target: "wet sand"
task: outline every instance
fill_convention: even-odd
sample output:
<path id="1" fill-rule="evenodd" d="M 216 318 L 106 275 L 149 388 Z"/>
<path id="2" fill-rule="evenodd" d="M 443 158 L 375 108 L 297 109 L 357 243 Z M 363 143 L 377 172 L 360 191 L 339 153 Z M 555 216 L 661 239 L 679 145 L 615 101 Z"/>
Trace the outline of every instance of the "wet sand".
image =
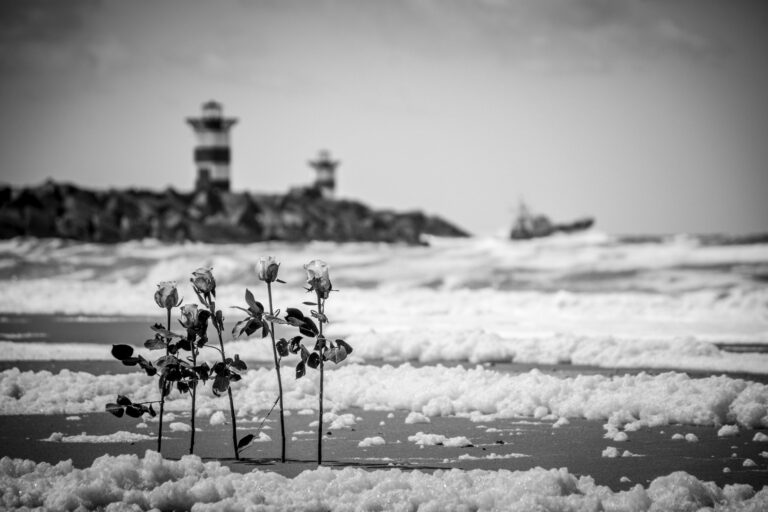
<path id="1" fill-rule="evenodd" d="M 736 437 L 718 438 L 714 427 L 670 426 L 643 429 L 629 434 L 629 441 L 617 442 L 603 438 L 603 422 L 578 419 L 557 428 L 552 427 L 553 422 L 524 418 L 500 420 L 479 424 L 458 417 L 436 417 L 428 424 L 405 424 L 406 411 L 396 411 L 391 419 L 385 411 L 349 410 L 360 418 L 355 426 L 331 431 L 325 423 L 324 464 L 331 466 L 356 466 L 373 469 L 395 467 L 428 471 L 451 468 L 524 470 L 538 466 L 549 468 L 567 467 L 573 473 L 592 476 L 598 484 L 607 485 L 615 490 L 628 488 L 637 483 L 645 485 L 655 478 L 676 471 L 685 471 L 705 481 L 714 481 L 719 485 L 745 483 L 760 488 L 768 481 L 768 460 L 758 455 L 768 449 L 768 443 L 752 442 L 754 431 L 742 430 Z M 72 420 L 63 415 L 0 416 L 0 455 L 54 463 L 71 458 L 76 467 L 85 467 L 102 454 L 142 454 L 149 449 L 156 450 L 157 423 L 148 423 L 148 428 L 135 428 L 140 419 L 117 418 L 107 413 L 91 413 Z M 254 443 L 243 452 L 241 461 L 234 461 L 231 443 L 231 427 L 227 424 L 211 426 L 207 418 L 198 418 L 195 453 L 205 459 L 220 460 L 235 471 L 242 472 L 257 468 L 291 476 L 316 466 L 316 427 L 309 426 L 316 416 L 293 412 L 286 420 L 288 462 L 279 463 L 279 428 L 275 411 L 265 424 L 272 441 Z M 104 435 L 120 430 L 151 435 L 154 439 L 132 443 L 72 443 L 44 441 L 53 433 Z M 465 447 L 427 446 L 421 448 L 407 439 L 419 431 L 452 437 L 465 435 L 473 445 Z M 189 432 L 171 432 L 166 420 L 162 452 L 167 458 L 176 459 L 189 452 Z M 600 454 L 609 445 L 641 456 L 606 458 Z M 259 422 L 238 419 L 238 434 L 257 433 Z M 383 436 L 386 445 L 361 448 L 357 445 L 363 438 Z M 671 439 L 674 433 L 694 433 L 700 442 Z M 742 467 L 746 457 L 754 460 L 758 467 Z M 173 422 L 189 423 L 188 416 L 177 415 Z M 522 454 L 513 458 L 489 459 L 492 454 L 502 457 L 509 454 Z M 459 459 L 463 454 L 477 459 Z"/>

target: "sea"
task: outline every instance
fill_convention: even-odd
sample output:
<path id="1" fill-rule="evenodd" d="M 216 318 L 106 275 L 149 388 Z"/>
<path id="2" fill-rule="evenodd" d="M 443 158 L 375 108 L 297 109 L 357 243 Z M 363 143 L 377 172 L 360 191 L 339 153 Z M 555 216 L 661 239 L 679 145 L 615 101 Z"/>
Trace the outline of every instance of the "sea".
<path id="1" fill-rule="evenodd" d="M 312 298 L 306 291 L 303 265 L 316 258 L 328 263 L 334 290 L 326 306 L 333 330 L 339 334 L 352 335 L 409 332 L 426 342 L 463 335 L 527 338 L 538 340 L 600 338 L 711 343 L 737 350 L 761 350 L 768 342 L 768 240 L 758 237 L 696 236 L 615 236 L 594 231 L 527 241 L 514 241 L 492 237 L 453 239 L 428 238 L 423 246 L 358 243 L 341 244 L 321 242 L 294 244 L 271 242 L 244 245 L 188 243 L 169 244 L 148 240 L 105 245 L 54 239 L 15 239 L 0 241 L 0 324 L 36 317 L 90 323 L 148 318 L 162 321 L 165 316 L 152 299 L 158 282 L 176 281 L 184 302 L 197 303 L 188 278 L 199 267 L 211 267 L 217 282 L 217 299 L 228 320 L 238 320 L 238 311 L 231 306 L 243 306 L 246 288 L 266 304 L 266 287 L 258 280 L 255 268 L 258 258 L 270 255 L 281 261 L 280 278 L 286 283 L 274 285 L 275 308 L 300 307 Z M 6 341 L 74 342 L 71 331 L 51 329 L 44 339 L 34 337 L 34 328 L 22 333 L 7 329 L 1 336 Z"/>

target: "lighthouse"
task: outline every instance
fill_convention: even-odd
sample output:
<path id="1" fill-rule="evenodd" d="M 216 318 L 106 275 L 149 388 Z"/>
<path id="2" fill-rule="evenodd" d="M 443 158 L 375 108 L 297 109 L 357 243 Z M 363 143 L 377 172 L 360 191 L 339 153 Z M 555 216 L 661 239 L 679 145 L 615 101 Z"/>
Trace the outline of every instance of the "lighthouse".
<path id="1" fill-rule="evenodd" d="M 216 189 L 226 191 L 230 190 L 230 165 L 231 157 L 229 132 L 231 127 L 237 122 L 237 118 L 224 118 L 222 104 L 215 101 L 210 101 L 203 104 L 201 117 L 187 118 L 187 123 L 191 125 L 195 133 L 196 143 L 194 150 L 194 160 L 197 171 L 195 190 L 201 190 Z"/>
<path id="2" fill-rule="evenodd" d="M 325 150 L 321 150 L 317 158 L 307 163 L 316 171 L 316 178 L 314 187 L 321 192 L 322 197 L 329 199 L 334 196 L 335 188 L 335 172 L 340 162 L 332 160 L 329 151 Z"/>

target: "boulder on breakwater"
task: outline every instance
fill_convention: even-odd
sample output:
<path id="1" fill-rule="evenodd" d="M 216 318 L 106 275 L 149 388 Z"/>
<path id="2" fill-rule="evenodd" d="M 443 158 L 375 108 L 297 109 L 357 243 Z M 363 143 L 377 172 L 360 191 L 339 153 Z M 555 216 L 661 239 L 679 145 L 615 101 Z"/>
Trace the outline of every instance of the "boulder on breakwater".
<path id="1" fill-rule="evenodd" d="M 418 244 L 422 242 L 422 234 L 449 237 L 468 237 L 466 232 L 437 216 L 430 216 L 418 211 L 400 213 L 388 210 L 374 210 L 357 201 L 325 199 L 313 188 L 296 189 L 284 195 L 207 190 L 185 193 L 173 190 L 157 191 L 131 189 L 99 191 L 48 181 L 42 185 L 22 188 L 0 185 L 0 239 L 19 236 L 56 237 L 92 242 L 109 243 L 146 238 L 172 242 L 188 240 L 215 243 L 243 243 L 272 240 L 300 242 L 314 240 L 345 242 L 367 241 Z"/>

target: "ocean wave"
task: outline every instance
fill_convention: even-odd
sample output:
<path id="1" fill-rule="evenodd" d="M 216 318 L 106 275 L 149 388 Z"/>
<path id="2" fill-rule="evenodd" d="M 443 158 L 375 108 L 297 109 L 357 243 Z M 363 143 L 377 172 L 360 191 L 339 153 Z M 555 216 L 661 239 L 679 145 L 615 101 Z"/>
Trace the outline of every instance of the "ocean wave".
<path id="1" fill-rule="evenodd" d="M 488 289 L 443 291 L 417 288 L 409 290 L 375 289 L 344 289 L 329 298 L 326 312 L 331 322 L 327 328 L 328 335 L 342 337 L 372 332 L 383 333 L 402 332 L 405 339 L 416 340 L 426 331 L 456 332 L 471 339 L 474 332 L 486 332 L 504 338 L 571 336 L 576 337 L 613 337 L 619 339 L 658 339 L 667 340 L 691 338 L 714 343 L 768 343 L 768 288 L 726 292 L 706 291 L 674 295 L 628 293 L 504 292 Z M 74 282 L 66 286 L 53 281 L 35 282 L 15 281 L 0 289 L 0 311 L 21 313 L 46 313 L 60 315 L 60 320 L 90 322 L 105 340 L 109 340 L 109 323 L 127 314 L 166 321 L 152 299 L 155 287 L 130 285 L 125 283 Z M 217 289 L 218 303 L 228 320 L 236 320 L 242 315 L 230 306 L 244 305 L 244 286 L 223 284 Z M 299 287 L 276 286 L 274 294 L 276 308 L 298 306 L 306 310 L 307 294 Z M 188 302 L 194 295 L 190 285 L 181 283 L 180 292 Z M 266 301 L 264 286 L 252 287 L 257 300 Z M 33 318 L 27 318 L 30 332 L 38 332 Z M 149 331 L 136 333 L 140 339 Z"/>
<path id="2" fill-rule="evenodd" d="M 623 243 L 614 237 L 589 235 L 518 243 L 492 238 L 435 241 L 428 248 L 380 244 L 274 243 L 214 245 L 195 243 L 169 244 L 147 241 L 105 245 L 46 240 L 17 239 L 0 242 L 0 258 L 15 263 L 0 267 L 0 313 L 102 316 L 158 315 L 153 296 L 157 282 L 175 279 L 186 302 L 197 302 L 188 280 L 191 271 L 202 265 L 214 266 L 219 303 L 228 318 L 236 316 L 229 306 L 242 305 L 244 289 L 249 288 L 265 303 L 265 288 L 252 268 L 260 256 L 275 254 L 282 262 L 280 273 L 288 285 L 275 285 L 276 307 L 296 306 L 305 301 L 303 264 L 314 257 L 328 260 L 335 289 L 328 304 L 331 331 L 340 335 L 431 329 L 471 332 L 481 330 L 506 338 L 537 335 L 602 336 L 630 339 L 668 339 L 693 338 L 701 341 L 768 343 L 768 244 L 708 246 L 689 238 L 673 238 L 660 243 Z"/>
<path id="3" fill-rule="evenodd" d="M 667 243 L 625 244 L 604 235 L 597 238 L 564 237 L 540 241 L 516 242 L 493 238 L 477 238 L 443 241 L 428 247 L 416 247 L 367 243 L 338 244 L 314 242 L 305 244 L 261 243 L 244 245 L 187 243 L 166 245 L 155 241 L 136 241 L 112 245 L 66 242 L 59 240 L 14 239 L 0 242 L 0 279 L 33 280 L 46 278 L 67 281 L 86 278 L 104 282 L 153 283 L 164 280 L 186 281 L 190 271 L 202 265 L 213 266 L 222 282 L 240 281 L 249 286 L 257 282 L 252 268 L 260 255 L 273 254 L 282 261 L 281 273 L 287 281 L 302 282 L 302 264 L 314 258 L 324 259 L 330 263 L 339 287 L 397 286 L 402 287 L 424 286 L 448 289 L 468 287 L 551 289 L 555 286 L 590 291 L 589 283 L 594 283 L 598 291 L 606 290 L 606 282 L 614 282 L 617 289 L 628 290 L 635 286 L 662 293 L 740 285 L 751 282 L 750 268 L 761 274 L 768 263 L 768 244 L 717 246 L 704 246 L 687 239 L 673 239 Z M 654 272 L 662 272 L 661 277 L 654 279 Z"/>

